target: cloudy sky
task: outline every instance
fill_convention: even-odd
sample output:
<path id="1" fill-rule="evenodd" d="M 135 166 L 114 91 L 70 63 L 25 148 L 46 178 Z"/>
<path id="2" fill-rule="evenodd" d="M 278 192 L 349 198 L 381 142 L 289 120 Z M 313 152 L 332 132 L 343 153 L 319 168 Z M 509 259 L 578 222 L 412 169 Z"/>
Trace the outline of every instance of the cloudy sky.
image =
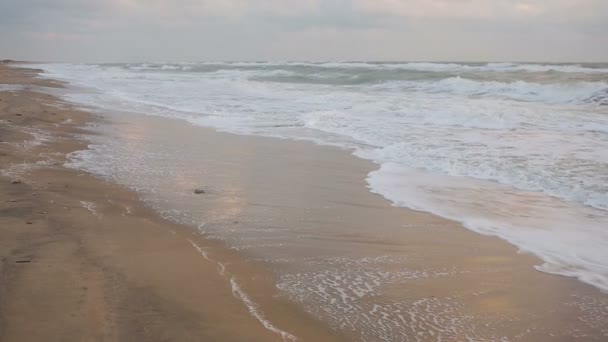
<path id="1" fill-rule="evenodd" d="M 0 59 L 8 58 L 33 60 L 90 62 L 133 61 L 269 60 L 347 60 L 532 61 L 608 61 L 608 0 L 0 0 Z"/>

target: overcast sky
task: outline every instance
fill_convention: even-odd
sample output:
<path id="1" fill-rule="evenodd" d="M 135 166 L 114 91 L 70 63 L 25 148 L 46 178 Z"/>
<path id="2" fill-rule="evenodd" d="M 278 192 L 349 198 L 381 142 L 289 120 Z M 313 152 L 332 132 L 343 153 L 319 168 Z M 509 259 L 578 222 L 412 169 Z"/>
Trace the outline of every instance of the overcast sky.
<path id="1" fill-rule="evenodd" d="M 608 61 L 608 0 L 286 0 L 0 0 L 0 58 L 53 61 L 98 62 L 125 61 L 207 61 L 230 60 L 353 60 L 524 61 Z"/>

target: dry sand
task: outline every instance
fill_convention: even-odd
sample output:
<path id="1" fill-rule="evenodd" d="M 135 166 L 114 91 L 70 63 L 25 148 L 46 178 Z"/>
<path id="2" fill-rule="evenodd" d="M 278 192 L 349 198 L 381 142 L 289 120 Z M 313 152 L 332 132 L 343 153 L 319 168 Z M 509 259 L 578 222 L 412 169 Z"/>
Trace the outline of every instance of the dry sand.
<path id="1" fill-rule="evenodd" d="M 356 333 L 340 335 L 284 298 L 274 288 L 272 270 L 229 249 L 217 241 L 206 240 L 193 229 L 167 222 L 141 204 L 136 194 L 91 175 L 63 167 L 66 153 L 87 147 L 73 137 L 83 124 L 95 118 L 64 103 L 55 97 L 28 90 L 0 93 L 0 203 L 0 341 L 84 341 L 88 340 L 155 341 L 268 341 L 285 339 L 276 328 L 308 341 L 351 340 L 361 335 Z M 303 241 L 302 250 L 334 241 L 344 252 L 371 249 L 403 256 L 421 268 L 444 269 L 456 266 L 461 272 L 446 278 L 428 278 L 384 290 L 389 296 L 413 301 L 426 300 L 433 303 L 456 296 L 463 304 L 457 313 L 470 319 L 467 324 L 495 336 L 507 336 L 514 341 L 605 341 L 608 337 L 608 296 L 573 279 L 536 272 L 533 267 L 541 262 L 533 256 L 518 254 L 516 249 L 499 239 L 475 234 L 454 223 L 425 213 L 395 208 L 382 198 L 367 191 L 363 177 L 375 166 L 337 149 L 317 147 L 311 144 L 206 132 L 195 143 L 218 147 L 205 160 L 231 166 L 230 171 L 208 181 L 221 185 L 222 179 L 247 188 L 241 201 L 227 202 L 216 196 L 224 211 L 226 206 L 263 201 L 268 208 L 277 207 L 285 217 L 295 218 L 304 202 L 324 201 L 333 205 L 330 213 L 308 213 L 316 220 L 292 224 L 312 225 L 315 230 L 330 232 L 324 241 Z M 60 87 L 58 83 L 31 78 L 35 71 L 0 66 L 0 83 Z M 407 322 L 413 339 L 434 341 L 441 328 L 427 322 Z M 258 306 L 252 309 L 231 287 L 233 277 Z M 164 130 L 187 130 L 184 125 L 153 120 L 148 125 L 162 125 Z M 466 331 L 445 332 L 444 340 L 461 341 L 470 335 Z M 375 237 L 373 241 L 359 233 L 372 227 L 389 234 Z M 193 246 L 199 247 L 213 259 L 229 266 L 229 273 L 222 274 L 222 266 L 207 259 Z M 32 138 L 46 131 L 49 139 L 40 145 Z M 214 208 L 214 195 L 207 196 L 209 209 Z M 266 318 L 267 328 L 259 321 Z M 277 174 L 268 170 L 284 170 Z"/>

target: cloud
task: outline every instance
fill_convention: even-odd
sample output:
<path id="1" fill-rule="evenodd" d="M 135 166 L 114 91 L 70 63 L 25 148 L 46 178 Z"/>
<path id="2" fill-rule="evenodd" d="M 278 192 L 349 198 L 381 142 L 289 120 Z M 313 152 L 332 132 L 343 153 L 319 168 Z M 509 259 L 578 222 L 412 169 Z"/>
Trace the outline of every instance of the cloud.
<path id="1" fill-rule="evenodd" d="M 608 17 L 608 5 L 606 1 L 600 0 L 523 0 L 517 1 L 509 0 L 385 0 L 353 0 L 354 7 L 365 12 L 408 17 L 458 19 L 456 18 L 501 20 L 520 19 L 530 19 L 546 17 L 559 17 L 565 20 L 578 19 L 584 19 L 596 16 Z"/>
<path id="2" fill-rule="evenodd" d="M 262 14 L 268 14 L 285 16 L 298 15 L 313 11 L 319 8 L 322 0 L 207 0 L 109 0 L 106 6 L 115 10 L 137 15 L 163 15 L 172 16 L 181 15 L 188 13 L 192 15 L 201 16 L 240 17 L 249 15 Z"/>
<path id="3" fill-rule="evenodd" d="M 84 60 L 189 59 L 299 59 L 311 58 L 318 59 L 467 59 L 471 60 L 488 59 L 608 59 L 608 1 L 600 0 L 5 0 L 0 2 L 0 55 L 18 58 Z"/>

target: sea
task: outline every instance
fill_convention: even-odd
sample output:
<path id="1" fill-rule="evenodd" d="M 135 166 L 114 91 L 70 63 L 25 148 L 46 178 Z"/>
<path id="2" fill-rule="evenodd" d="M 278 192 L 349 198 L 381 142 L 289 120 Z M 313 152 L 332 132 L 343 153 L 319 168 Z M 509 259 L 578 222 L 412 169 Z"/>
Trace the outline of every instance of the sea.
<path id="1" fill-rule="evenodd" d="M 543 261 L 536 267 L 538 271 L 575 278 L 602 291 L 608 291 L 608 64 L 365 62 L 189 62 L 180 63 L 46 64 L 34 65 L 44 70 L 44 76 L 67 81 L 74 88 L 63 95 L 68 100 L 86 107 L 180 120 L 194 127 L 209 127 L 221 132 L 306 141 L 341 148 L 378 166 L 365 180 L 370 191 L 382 196 L 396 206 L 427 212 L 458 222 L 474 232 L 498 237 Z M 84 151 L 73 155 L 72 166 L 106 175 L 127 172 L 120 158 L 108 159 L 112 151 L 107 143 L 97 142 L 98 153 Z M 155 155 L 141 155 L 141 163 Z M 133 184 L 140 188 L 151 188 L 150 184 Z"/>

